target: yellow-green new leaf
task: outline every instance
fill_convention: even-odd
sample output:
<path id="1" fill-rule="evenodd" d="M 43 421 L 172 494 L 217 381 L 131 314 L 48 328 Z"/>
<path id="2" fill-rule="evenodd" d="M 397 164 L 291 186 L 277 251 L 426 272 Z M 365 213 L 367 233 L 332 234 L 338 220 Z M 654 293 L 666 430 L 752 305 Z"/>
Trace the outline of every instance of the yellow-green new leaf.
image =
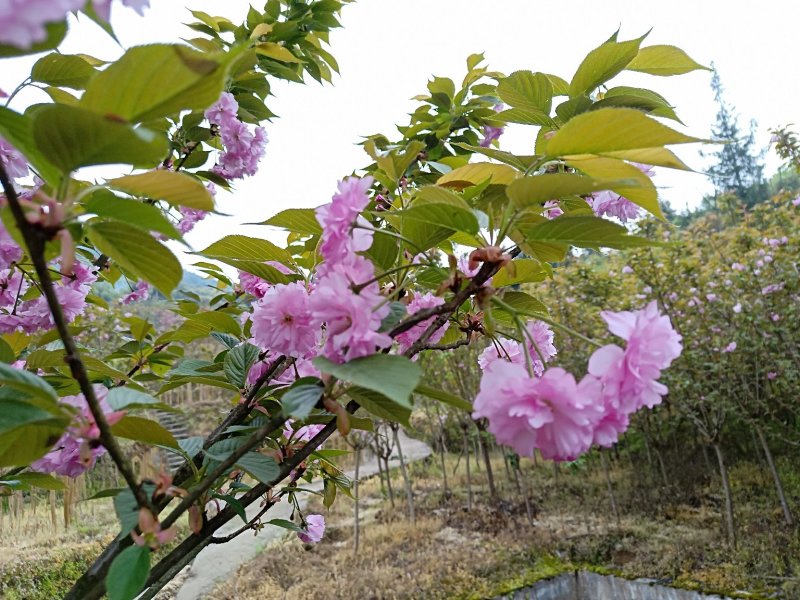
<path id="1" fill-rule="evenodd" d="M 664 125 L 635 109 L 627 108 L 605 108 L 577 115 L 556 132 L 546 145 L 545 151 L 549 156 L 556 157 L 587 153 L 596 154 L 607 154 L 613 152 L 646 148 L 658 148 L 666 145 L 699 142 L 703 140 L 683 134 Z"/>
<path id="2" fill-rule="evenodd" d="M 277 261 L 287 265 L 292 265 L 291 257 L 287 251 L 266 240 L 239 235 L 229 235 L 215 242 L 197 254 L 210 258 L 219 259 L 227 258 L 231 259 L 262 262 L 269 261 Z"/>
<path id="3" fill-rule="evenodd" d="M 573 216 L 563 215 L 552 220 L 529 227 L 521 228 L 526 240 L 534 242 L 562 243 L 584 248 L 594 248 L 605 247 L 618 249 L 630 247 L 648 246 L 657 244 L 641 237 L 630 235 L 625 227 L 602 218 L 591 216 Z"/>
<path id="4" fill-rule="evenodd" d="M 628 64 L 627 69 L 659 76 L 668 76 L 684 74 L 696 70 L 710 70 L 709 68 L 699 64 L 687 55 L 684 51 L 677 47 L 669 45 L 654 45 L 640 49 L 637 56 Z"/>
<path id="5" fill-rule="evenodd" d="M 216 57 L 201 53 L 181 45 L 154 44 L 131 48 L 121 58 L 91 80 L 81 100 L 81 106 L 104 115 L 113 115 L 135 123 L 170 116 L 184 110 L 204 110 L 217 100 L 223 90 L 227 67 L 222 61 L 230 59 L 233 55 Z"/>
<path id="6" fill-rule="evenodd" d="M 570 84 L 570 96 L 577 96 L 590 92 L 622 71 L 637 55 L 641 42 L 644 38 L 637 39 L 619 43 L 611 41 L 605 43 L 590 52 L 582 62 L 574 75 Z"/>
<path id="7" fill-rule="evenodd" d="M 113 179 L 108 182 L 109 187 L 122 191 L 134 196 L 145 197 L 155 200 L 163 200 L 174 206 L 182 206 L 207 211 L 215 210 L 213 198 L 206 187 L 198 180 L 185 174 L 163 170 L 154 170 L 146 173 L 131 175 Z"/>
<path id="8" fill-rule="evenodd" d="M 84 89 L 89 80 L 97 73 L 96 69 L 83 58 L 79 56 L 55 53 L 44 56 L 34 64 L 31 73 L 31 81 L 58 87 L 65 87 L 80 90 Z"/>
<path id="9" fill-rule="evenodd" d="M 657 190 L 651 179 L 638 168 L 621 160 L 610 158 L 590 158 L 583 160 L 568 160 L 566 163 L 595 179 L 610 180 L 630 180 L 636 183 L 632 185 L 624 184 L 612 185 L 610 189 L 646 210 L 657 217 L 664 219 L 658 200 Z"/>
<path id="10" fill-rule="evenodd" d="M 460 197 L 444 188 L 433 186 L 428 186 L 420 189 L 417 193 L 409 208 L 398 213 L 404 218 L 417 220 L 439 225 L 444 225 L 458 231 L 462 231 L 473 235 L 477 234 L 479 229 L 478 220 L 469 205 Z"/>
<path id="11" fill-rule="evenodd" d="M 274 42 L 266 42 L 255 45 L 255 49 L 256 53 L 271 59 L 286 63 L 300 63 L 303 61 L 298 58 L 288 49 Z"/>
<path id="12" fill-rule="evenodd" d="M 548 76 L 541 73 L 533 73 L 529 71 L 516 71 L 501 81 L 497 87 L 497 93 L 504 102 L 512 107 L 536 111 L 549 115 L 551 107 L 553 94 L 553 86 Z"/>
<path id="13" fill-rule="evenodd" d="M 146 231 L 118 221 L 103 221 L 94 218 L 87 223 L 86 232 L 89 239 L 98 250 L 117 262 L 122 268 L 136 276 L 149 282 L 168 298 L 180 282 L 183 275 L 183 270 L 178 260 L 167 248 L 157 241 Z"/>
<path id="14" fill-rule="evenodd" d="M 492 184 L 507 185 L 522 175 L 510 166 L 506 165 L 491 163 L 472 163 L 455 169 L 439 178 L 436 183 L 440 186 L 449 187 L 460 189 L 479 184 L 490 178 Z"/>
<path id="15" fill-rule="evenodd" d="M 520 178 L 511 183 L 506 189 L 506 195 L 518 208 L 526 208 L 531 206 L 543 204 L 549 200 L 555 200 L 567 196 L 584 195 L 603 190 L 611 189 L 616 185 L 623 183 L 635 185 L 635 181 L 602 180 L 571 173 L 554 173 Z"/>
<path id="16" fill-rule="evenodd" d="M 149 419 L 127 415 L 111 426 L 111 431 L 115 436 L 145 443 L 178 449 L 179 446 L 173 435 L 158 422 Z"/>

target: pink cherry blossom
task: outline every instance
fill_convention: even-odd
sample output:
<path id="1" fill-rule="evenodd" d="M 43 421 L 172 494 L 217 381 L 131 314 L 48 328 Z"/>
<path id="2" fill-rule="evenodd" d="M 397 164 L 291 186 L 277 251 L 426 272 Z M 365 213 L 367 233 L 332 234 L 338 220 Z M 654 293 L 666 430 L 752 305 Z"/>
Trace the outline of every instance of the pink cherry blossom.
<path id="1" fill-rule="evenodd" d="M 180 207 L 179 211 L 182 217 L 179 222 L 178 220 L 177 227 L 178 231 L 183 235 L 189 233 L 195 226 L 199 222 L 206 218 L 209 212 L 198 209 L 194 209 L 186 207 Z"/>
<path id="2" fill-rule="evenodd" d="M 224 92 L 216 103 L 205 112 L 206 118 L 212 123 L 218 126 L 220 137 L 225 147 L 225 151 L 220 156 L 217 164 L 211 171 L 227 179 L 236 179 L 254 175 L 258 169 L 258 163 L 264 154 L 266 145 L 268 141 L 266 131 L 259 126 L 252 130 L 245 123 L 239 120 L 237 115 L 238 104 L 232 94 Z"/>
<path id="3" fill-rule="evenodd" d="M 547 200 L 543 205 L 543 215 L 548 219 L 554 219 L 564 214 L 564 211 L 560 207 L 558 201 L 554 200 Z"/>
<path id="4" fill-rule="evenodd" d="M 47 37 L 46 24 L 63 20 L 70 11 L 77 10 L 83 7 L 85 0 L 5 0 L 0 6 L 0 43 L 14 46 L 18 48 L 28 49 L 36 43 L 44 41 Z"/>
<path id="5" fill-rule="evenodd" d="M 105 453 L 105 448 L 95 442 L 99 437 L 99 429 L 83 395 L 83 394 L 61 398 L 60 402 L 78 410 L 71 424 L 49 453 L 31 465 L 31 469 L 41 472 L 54 473 L 71 477 L 76 477 L 94 466 L 97 458 Z M 94 385 L 94 391 L 109 424 L 114 424 L 124 416 L 124 411 L 114 413 L 107 401 L 107 389 L 100 385 Z"/>
<path id="6" fill-rule="evenodd" d="M 315 544 L 321 541 L 323 537 L 325 529 L 325 520 L 323 515 L 315 514 L 305 516 L 305 530 L 302 532 L 297 532 L 298 539 L 307 544 Z"/>
<path id="7" fill-rule="evenodd" d="M 363 178 L 348 177 L 338 184 L 338 190 L 331 202 L 316 209 L 316 217 L 323 229 L 319 251 L 327 263 L 339 262 L 355 252 L 365 251 L 371 247 L 373 235 L 368 222 L 359 215 L 370 201 L 367 193 L 373 182 L 373 178 L 368 176 Z M 361 226 L 356 228 L 356 222 Z"/>
<path id="8" fill-rule="evenodd" d="M 314 424 L 303 426 L 295 430 L 293 426 L 294 422 L 294 419 L 290 419 L 285 422 L 283 430 L 283 434 L 287 441 L 291 440 L 294 443 L 305 442 L 310 440 L 320 432 L 326 426 L 323 424 Z"/>
<path id="9" fill-rule="evenodd" d="M 23 155 L 18 151 L 12 145 L 2 138 L 0 138 L 0 162 L 8 175 L 12 179 L 26 177 L 29 173 L 29 169 L 27 161 Z"/>
<path id="10" fill-rule="evenodd" d="M 494 361 L 483 374 L 479 393 L 475 399 L 473 418 L 485 418 L 489 421 L 488 429 L 500 443 L 509 446 L 521 455 L 530 456 L 537 447 L 544 458 L 556 460 L 573 460 L 588 450 L 592 443 L 594 428 L 604 413 L 599 400 L 600 387 L 595 379 L 589 378 L 577 383 L 572 375 L 559 368 L 547 369 L 541 378 L 531 379 L 524 366 L 502 361 Z"/>
<path id="11" fill-rule="evenodd" d="M 266 292 L 273 286 L 273 284 L 255 275 L 243 271 L 239 271 L 239 284 L 243 291 L 259 299 L 263 297 Z M 287 275 L 295 273 L 290 268 L 277 261 L 267 261 L 265 264 L 274 268 L 280 272 Z"/>
<path id="12" fill-rule="evenodd" d="M 18 262 L 23 257 L 23 250 L 13 239 L 0 220 L 0 270 L 8 269 L 12 263 Z"/>
<path id="13" fill-rule="evenodd" d="M 128 294 L 121 299 L 121 304 L 126 305 L 144 300 L 148 298 L 150 293 L 150 285 L 145 281 L 139 281 L 136 285 L 132 292 Z"/>
<path id="14" fill-rule="evenodd" d="M 261 348 L 278 354 L 299 358 L 306 358 L 316 353 L 320 335 L 320 327 L 314 323 L 308 290 L 302 282 L 276 285 L 267 290 L 263 296 L 253 307 L 252 326 L 251 330 L 254 340 Z"/>
<path id="15" fill-rule="evenodd" d="M 415 325 L 410 329 L 396 336 L 395 340 L 399 343 L 399 352 L 403 353 L 413 345 L 427 329 L 436 317 L 431 317 Z M 423 295 L 416 295 L 408 305 L 407 310 L 409 316 L 413 315 L 421 310 L 442 305 L 444 301 L 442 298 L 435 296 L 430 292 Z M 449 322 L 444 322 L 446 323 L 429 337 L 428 343 L 435 344 L 443 337 L 449 327 Z"/>

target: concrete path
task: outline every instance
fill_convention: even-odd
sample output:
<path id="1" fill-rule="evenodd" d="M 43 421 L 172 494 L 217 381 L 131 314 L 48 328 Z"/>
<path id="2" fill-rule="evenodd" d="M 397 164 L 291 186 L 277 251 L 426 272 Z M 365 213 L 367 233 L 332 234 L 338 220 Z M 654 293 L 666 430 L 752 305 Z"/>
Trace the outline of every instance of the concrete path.
<path id="1" fill-rule="evenodd" d="M 230 577 L 238 567 L 252 559 L 271 542 L 286 535 L 286 530 L 275 526 L 267 526 L 256 536 L 251 532 L 246 532 L 225 544 L 207 546 L 195 559 L 188 569 L 187 577 L 177 594 L 176 600 L 199 600 L 212 590 L 217 583 Z M 425 458 L 431 454 L 431 449 L 421 441 L 408 437 L 400 430 L 400 441 L 405 462 L 408 463 Z M 265 516 L 266 520 L 277 518 L 288 519 L 291 513 L 291 508 L 287 502 L 282 502 L 270 510 Z M 360 480 L 378 472 L 378 462 L 373 455 L 360 466 Z M 237 517 L 219 530 L 218 535 L 230 533 L 241 527 L 242 521 Z M 258 512 L 258 505 L 250 505 L 247 516 L 252 517 Z M 399 466 L 399 459 L 394 453 L 390 459 L 392 466 Z M 315 481 L 310 489 L 322 489 L 321 481 Z M 347 475 L 352 478 L 354 472 L 350 471 Z"/>

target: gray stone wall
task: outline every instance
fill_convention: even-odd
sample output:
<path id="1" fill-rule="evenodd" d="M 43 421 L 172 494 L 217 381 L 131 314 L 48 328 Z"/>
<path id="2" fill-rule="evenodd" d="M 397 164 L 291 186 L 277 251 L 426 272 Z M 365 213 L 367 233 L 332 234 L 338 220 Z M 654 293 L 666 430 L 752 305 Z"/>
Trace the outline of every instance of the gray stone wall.
<path id="1" fill-rule="evenodd" d="M 605 576 L 586 571 L 580 571 L 541 581 L 531 586 L 497 598 L 496 600 L 730 600 L 717 595 L 711 595 L 663 586 L 644 580 L 629 580 L 612 576 Z"/>

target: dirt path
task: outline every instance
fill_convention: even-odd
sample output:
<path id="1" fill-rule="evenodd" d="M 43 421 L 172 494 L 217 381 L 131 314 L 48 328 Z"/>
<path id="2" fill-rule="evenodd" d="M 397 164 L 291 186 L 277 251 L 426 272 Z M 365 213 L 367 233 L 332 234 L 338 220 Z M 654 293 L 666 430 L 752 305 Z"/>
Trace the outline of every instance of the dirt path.
<path id="1" fill-rule="evenodd" d="M 176 596 L 176 600 L 200 600 L 219 582 L 228 578 L 240 566 L 253 558 L 270 543 L 286 535 L 286 530 L 269 525 L 256 536 L 249 532 L 243 534 L 225 544 L 208 546 L 197 556 L 186 572 L 185 579 Z M 407 437 L 400 429 L 400 436 L 404 460 L 408 463 L 430 456 L 431 449 L 421 441 Z M 267 515 L 269 519 L 277 518 L 288 519 L 291 513 L 291 508 L 287 502 L 282 502 L 271 509 Z M 372 457 L 360 466 L 360 479 L 368 477 L 378 472 L 377 461 Z M 219 534 L 226 534 L 234 531 L 241 526 L 240 520 L 236 519 L 221 529 Z M 248 516 L 254 516 L 259 508 L 254 505 L 248 509 Z M 399 465 L 399 458 L 394 454 L 390 459 L 395 465 Z M 321 482 L 315 482 L 311 489 L 321 489 Z M 352 477 L 352 471 L 347 475 Z"/>

